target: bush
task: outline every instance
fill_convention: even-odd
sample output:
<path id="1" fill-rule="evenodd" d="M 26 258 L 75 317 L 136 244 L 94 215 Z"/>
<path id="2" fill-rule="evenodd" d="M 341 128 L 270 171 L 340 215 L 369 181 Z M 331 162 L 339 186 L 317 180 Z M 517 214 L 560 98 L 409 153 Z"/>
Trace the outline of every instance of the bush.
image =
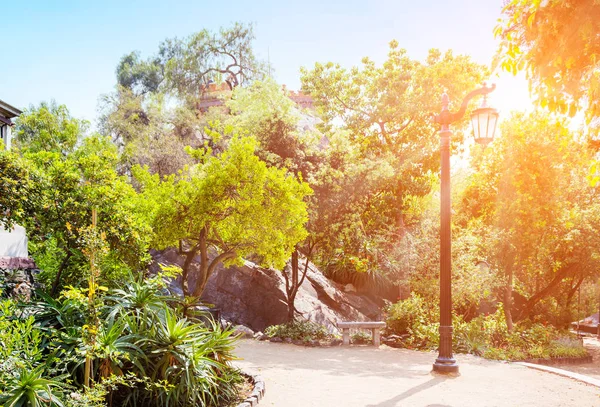
<path id="1" fill-rule="evenodd" d="M 294 322 L 278 325 L 269 326 L 264 333 L 270 337 L 278 337 L 283 339 L 300 340 L 307 342 L 314 340 L 326 340 L 334 338 L 334 335 L 328 332 L 325 327 L 314 323 L 310 321 L 292 321 Z"/>
<path id="2" fill-rule="evenodd" d="M 351 342 L 354 344 L 367 344 L 371 343 L 372 339 L 371 334 L 368 333 L 363 331 L 361 331 L 354 333 L 351 337 Z"/>
<path id="3" fill-rule="evenodd" d="M 388 332 L 400 335 L 412 333 L 416 328 L 437 320 L 435 309 L 427 305 L 423 298 L 416 294 L 412 294 L 409 298 L 391 305 L 386 309 L 387 317 L 386 322 Z"/>
<path id="4" fill-rule="evenodd" d="M 587 352 L 574 335 L 565 330 L 559 330 L 553 326 L 527 321 L 523 321 L 515 325 L 513 332 L 508 332 L 501 303 L 497 310 L 494 314 L 478 316 L 467 323 L 462 316 L 453 315 L 453 350 L 458 353 L 469 353 L 490 359 L 505 360 L 521 360 L 537 358 L 576 357 L 586 356 Z M 437 349 L 439 342 L 439 325 L 436 313 L 432 305 L 424 301 L 421 297 L 414 295 L 408 299 L 392 305 L 387 310 L 387 334 L 406 335 L 403 343 L 409 348 L 428 350 Z"/>

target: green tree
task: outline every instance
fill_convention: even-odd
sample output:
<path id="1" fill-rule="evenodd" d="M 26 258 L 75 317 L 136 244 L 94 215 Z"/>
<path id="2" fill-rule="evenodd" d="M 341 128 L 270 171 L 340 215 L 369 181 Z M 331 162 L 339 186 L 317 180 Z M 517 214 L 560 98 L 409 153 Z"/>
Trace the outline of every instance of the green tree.
<path id="1" fill-rule="evenodd" d="M 197 166 L 187 168 L 178 174 L 163 179 L 140 169 L 136 169 L 136 176 L 142 186 L 142 196 L 149 206 L 154 228 L 153 246 L 160 249 L 179 245 L 186 255 L 182 273 L 184 295 L 200 297 L 210 276 L 221 262 L 236 263 L 252 253 L 259 256 L 263 265 L 281 268 L 293 250 L 295 245 L 306 237 L 305 225 L 307 218 L 306 205 L 302 199 L 311 192 L 306 183 L 299 182 L 284 169 L 269 167 L 255 155 L 256 141 L 252 138 L 235 136 L 231 139 L 228 149 L 216 156 L 208 149 L 190 151 L 198 161 Z M 197 253 L 200 257 L 200 269 L 198 275 L 190 276 L 190 266 Z M 196 283 L 192 288 L 189 283 L 192 277 Z"/>
<path id="2" fill-rule="evenodd" d="M 205 29 L 184 39 L 169 39 L 161 44 L 161 55 L 168 55 L 166 66 L 166 74 L 168 86 L 177 91 L 180 96 L 190 96 L 195 99 L 203 93 L 210 82 L 220 83 L 225 80 L 232 88 L 249 83 L 255 79 L 260 79 L 264 76 L 266 69 L 265 65 L 255 57 L 252 47 L 252 43 L 255 38 L 252 25 L 246 25 L 238 22 L 229 28 L 221 28 L 217 34 Z"/>
<path id="3" fill-rule="evenodd" d="M 197 104 L 201 96 L 207 91 L 209 84 L 227 81 L 232 88 L 248 84 L 264 75 L 265 65 L 255 57 L 252 47 L 254 35 L 252 26 L 236 23 L 228 28 L 222 28 L 216 33 L 205 29 L 182 39 L 172 38 L 162 42 L 156 55 L 144 60 L 137 51 L 124 55 L 116 69 L 117 86 L 116 91 L 103 96 L 102 103 L 103 110 L 100 120 L 101 133 L 110 136 L 116 144 L 123 148 L 121 172 L 128 173 L 134 165 L 148 166 L 151 172 L 164 176 L 175 173 L 192 162 L 184 151 L 184 146 L 201 147 L 205 141 L 214 142 L 211 135 L 203 130 L 210 123 L 197 111 Z"/>
<path id="4" fill-rule="evenodd" d="M 431 50 L 425 62 L 420 62 L 412 59 L 392 40 L 387 60 L 380 67 L 366 57 L 361 66 L 347 69 L 333 63 L 317 63 L 312 70 L 302 69 L 302 88 L 312 95 L 325 121 L 321 127 L 326 131 L 341 126 L 347 133 L 351 154 L 346 155 L 338 149 L 330 158 L 334 175 L 338 168 L 353 167 L 354 178 L 334 178 L 343 192 L 338 198 L 347 214 L 340 223 L 324 221 L 337 227 L 331 236 L 338 236 L 321 255 L 321 261 L 338 281 L 358 283 L 362 280 L 381 286 L 382 280 L 375 277 L 385 273 L 395 280 L 404 278 L 406 270 L 400 248 L 407 242 L 406 235 L 418 222 L 422 201 L 430 192 L 439 168 L 439 140 L 435 126 L 431 119 L 432 112 L 438 111 L 441 95 L 446 90 L 454 104 L 459 103 L 464 95 L 482 82 L 487 74 L 486 68 L 471 61 L 469 57 Z M 454 146 L 461 145 L 463 123 L 459 123 Z M 377 167 L 382 170 L 377 176 Z"/>
<path id="5" fill-rule="evenodd" d="M 30 177 L 30 173 L 27 164 L 17 153 L 4 150 L 0 140 L 0 227 L 9 228 L 13 226 L 15 219 L 19 219 L 23 217 L 24 213 L 28 212 L 29 198 L 33 186 Z"/>
<path id="6" fill-rule="evenodd" d="M 249 83 L 253 80 L 262 78 L 266 70 L 265 64 L 257 59 L 252 48 L 252 43 L 255 38 L 252 25 L 248 25 L 238 22 L 227 28 L 221 28 L 217 33 L 204 29 L 183 39 L 174 38 L 165 40 L 161 43 L 157 54 L 145 60 L 141 59 L 139 52 L 135 51 L 123 56 L 116 69 L 117 84 L 138 96 L 150 93 L 175 91 L 184 100 L 191 98 L 190 102 L 194 104 L 198 97 L 204 93 L 209 83 L 226 81 L 232 88 Z"/>
<path id="7" fill-rule="evenodd" d="M 110 137 L 121 149 L 120 166 L 121 172 L 128 173 L 134 165 L 148 166 L 151 172 L 164 176 L 175 173 L 186 165 L 192 163 L 189 156 L 184 151 L 185 146 L 198 147 L 202 145 L 201 137 L 204 125 L 199 119 L 194 109 L 185 105 L 167 106 L 165 94 L 159 93 L 137 95 L 132 91 L 121 86 L 115 93 L 103 97 L 103 111 L 100 121 L 101 133 Z"/>
<path id="8" fill-rule="evenodd" d="M 140 59 L 140 52 L 134 51 L 123 56 L 119 62 L 116 69 L 117 82 L 119 86 L 131 91 L 138 95 L 154 92 L 158 91 L 160 86 L 164 79 L 164 63 L 159 56 L 144 61 Z"/>
<path id="9" fill-rule="evenodd" d="M 18 221 L 26 227 L 32 250 L 32 254 L 51 282 L 51 292 L 55 295 L 63 284 L 81 284 L 84 278 L 83 270 L 87 270 L 88 263 L 84 252 L 86 245 L 83 233 L 91 225 L 93 208 L 97 208 L 100 228 L 105 235 L 110 251 L 103 266 L 103 273 L 122 272 L 126 270 L 138 270 L 144 267 L 148 259 L 149 228 L 137 210 L 137 194 L 126 178 L 117 174 L 116 167 L 118 158 L 116 147 L 106 138 L 93 136 L 83 139 L 80 145 L 72 154 L 65 156 L 56 152 L 27 153 L 25 157 L 33 175 L 35 191 L 30 195 L 29 209 Z"/>
<path id="10" fill-rule="evenodd" d="M 326 164 L 319 146 L 321 134 L 315 130 L 301 128 L 300 122 L 311 118 L 307 112 L 302 112 L 274 80 L 254 81 L 249 87 L 235 87 L 231 99 L 225 102 L 230 114 L 222 113 L 224 126 L 232 126 L 256 137 L 258 141 L 256 154 L 271 167 L 288 170 L 291 174 L 295 174 L 298 180 L 307 182 L 312 185 L 317 169 Z M 285 280 L 286 298 L 288 306 L 288 320 L 293 321 L 295 314 L 295 300 L 298 290 L 305 280 L 315 245 L 310 236 L 296 244 L 289 260 L 281 271 Z M 313 207 L 318 198 L 313 196 L 306 196 L 310 215 L 309 222 L 314 215 Z M 300 265 L 301 253 L 304 257 L 304 267 Z"/>
<path id="11" fill-rule="evenodd" d="M 591 156 L 591 151 L 570 132 L 565 122 L 540 113 L 530 115 L 516 114 L 501 126 L 502 137 L 480 156 L 470 182 L 462 198 L 461 213 L 469 215 L 458 219 L 464 223 L 481 222 L 488 231 L 485 244 L 488 248 L 488 259 L 503 279 L 505 288 L 502 296 L 507 323 L 510 330 L 512 321 L 534 316 L 539 302 L 551 296 L 558 298 L 595 272 L 600 244 L 594 230 L 597 226 L 599 210 L 590 187 L 585 183 L 585 165 Z"/>
<path id="12" fill-rule="evenodd" d="M 454 104 L 459 103 L 465 94 L 484 80 L 488 73 L 486 68 L 471 61 L 468 56 L 456 56 L 450 51 L 444 54 L 433 48 L 424 63 L 411 59 L 404 49 L 400 49 L 397 41 L 391 41 L 387 60 L 379 68 L 370 58 L 364 58 L 361 67 L 354 67 L 349 70 L 331 62 L 324 64 L 318 62 L 312 70 L 302 69 L 302 88 L 310 93 L 321 110 L 326 124 L 331 125 L 333 121 L 340 120 L 366 148 L 379 152 L 391 152 L 401 155 L 403 161 L 418 159 L 425 171 L 436 167 L 432 154 L 437 150 L 437 140 L 430 114 L 439 110 L 441 94 L 446 92 Z"/>
<path id="13" fill-rule="evenodd" d="M 43 102 L 37 107 L 32 106 L 16 119 L 15 125 L 14 136 L 20 149 L 30 151 L 45 151 L 58 152 L 63 154 L 67 154 L 73 151 L 80 138 L 86 131 L 89 125 L 86 121 L 73 118 L 65 105 L 59 105 L 54 101 L 49 103 Z"/>
<path id="14" fill-rule="evenodd" d="M 102 232 L 105 234 L 110 250 L 102 267 L 104 273 L 115 273 L 142 268 L 148 259 L 148 226 L 137 209 L 137 194 L 126 177 L 117 175 L 117 167 L 119 156 L 116 146 L 107 138 L 98 135 L 86 136 L 85 127 L 81 121 L 71 117 L 66 107 L 42 103 L 40 107 L 29 110 L 17 120 L 16 136 L 21 138 L 22 158 L 13 153 L 5 153 L 0 161 L 6 164 L 3 186 L 20 195 L 2 195 L 12 197 L 10 220 L 25 226 L 28 234 L 32 256 L 45 272 L 43 276 L 49 284 L 54 295 L 63 284 L 77 284 L 82 282 L 89 263 L 84 255 L 85 240 L 82 234 L 90 226 L 92 208 L 97 208 Z M 19 176 L 23 179 L 15 183 L 14 176 Z"/>
<path id="15" fill-rule="evenodd" d="M 308 236 L 304 241 L 299 242 L 282 272 L 285 280 L 288 309 L 288 320 L 293 320 L 295 315 L 294 301 L 298 291 L 306 278 L 310 262 L 323 257 L 323 253 L 336 249 L 341 237 L 358 239 L 362 236 L 356 214 L 360 212 L 359 202 L 365 199 L 382 179 L 392 174 L 391 168 L 384 163 L 374 162 L 362 156 L 357 145 L 349 140 L 349 131 L 329 131 L 322 133 L 313 125 L 319 120 L 311 111 L 302 111 L 290 98 L 288 93 L 272 80 L 256 81 L 248 87 L 234 89 L 231 99 L 225 103 L 231 115 L 224 114 L 222 120 L 225 126 L 230 125 L 256 136 L 259 144 L 256 154 L 270 166 L 287 169 L 309 184 L 315 193 L 307 197 L 309 218 L 307 226 Z"/>

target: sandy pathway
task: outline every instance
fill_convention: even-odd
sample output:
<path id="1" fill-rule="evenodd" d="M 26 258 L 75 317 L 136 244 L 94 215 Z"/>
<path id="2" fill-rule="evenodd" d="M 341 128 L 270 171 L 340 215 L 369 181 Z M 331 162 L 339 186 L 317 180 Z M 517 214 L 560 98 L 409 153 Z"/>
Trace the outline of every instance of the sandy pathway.
<path id="1" fill-rule="evenodd" d="M 316 406 L 371 407 L 419 406 L 437 407 L 500 406 L 600 406 L 600 389 L 573 380 L 511 364 L 489 361 L 468 355 L 458 355 L 461 372 L 461 376 L 450 378 L 431 374 L 431 364 L 435 358 L 436 354 L 389 348 L 384 346 L 379 349 L 368 347 L 307 348 L 293 345 L 244 340 L 239 342 L 237 353 L 243 360 L 237 362 L 239 366 L 260 373 L 266 381 L 266 394 L 259 406 L 296 407 Z"/>

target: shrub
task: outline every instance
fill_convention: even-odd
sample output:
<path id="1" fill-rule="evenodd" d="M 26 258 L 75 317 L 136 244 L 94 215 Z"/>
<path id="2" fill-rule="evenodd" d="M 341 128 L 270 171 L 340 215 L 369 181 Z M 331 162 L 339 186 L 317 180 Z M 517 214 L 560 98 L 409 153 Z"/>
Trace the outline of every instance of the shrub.
<path id="1" fill-rule="evenodd" d="M 197 323 L 183 317 L 178 307 L 171 307 L 175 302 L 160 291 L 164 284 L 157 279 L 128 281 L 123 288 L 98 295 L 98 319 L 95 325 L 90 325 L 91 318 L 86 316 L 87 295 L 85 289 L 68 289 L 58 300 L 43 295 L 35 302 L 18 306 L 11 300 L 0 301 L 0 380 L 0 397 L 7 405 L 21 405 L 21 400 L 52 400 L 38 405 L 84 407 L 101 406 L 110 398 L 112 405 L 127 406 L 142 405 L 147 407 L 196 405 L 209 406 L 226 405 L 237 397 L 237 388 L 242 379 L 241 374 L 230 366 L 235 339 L 231 330 L 223 330 L 216 324 Z M 93 359 L 92 378 L 95 382 L 93 393 L 82 387 L 83 370 L 86 357 Z M 94 341 L 86 340 L 93 334 Z"/>
<path id="2" fill-rule="evenodd" d="M 307 342 L 311 340 L 324 340 L 331 339 L 335 336 L 328 332 L 325 327 L 309 321 L 292 321 L 294 322 L 278 325 L 269 326 L 264 333 L 270 337 L 279 337 L 283 339 L 300 340 Z"/>
<path id="3" fill-rule="evenodd" d="M 434 308 L 427 305 L 423 298 L 416 294 L 412 294 L 409 298 L 391 305 L 386 309 L 387 317 L 386 322 L 388 332 L 400 335 L 407 334 L 417 328 L 437 320 L 436 316 L 436 312 Z"/>
<path id="4" fill-rule="evenodd" d="M 3 386 L 4 390 L 0 395 L 0 401 L 5 404 L 1 404 L 8 407 L 17 406 L 27 406 L 36 407 L 45 405 L 62 407 L 62 403 L 54 389 L 64 389 L 65 385 L 60 378 L 56 378 L 48 379 L 44 377 L 44 369 L 42 365 L 34 369 L 24 368 L 20 368 L 15 375 L 8 375 Z"/>
<path id="5" fill-rule="evenodd" d="M 371 334 L 368 333 L 368 332 L 361 331 L 354 333 L 351 337 L 351 342 L 354 344 L 367 344 L 371 342 L 372 340 Z"/>
<path id="6" fill-rule="evenodd" d="M 587 352 L 580 342 L 568 331 L 558 329 L 552 326 L 528 321 L 522 321 L 515 325 L 513 332 L 508 332 L 501 303 L 496 312 L 489 315 L 481 315 L 468 322 L 461 316 L 453 315 L 453 350 L 458 353 L 469 353 L 491 359 L 504 360 L 520 360 L 536 358 L 567 357 L 578 357 L 585 356 Z M 415 294 L 408 299 L 388 307 L 387 328 L 388 333 L 408 336 L 402 341 L 407 347 L 425 350 L 437 349 L 439 342 L 439 325 L 435 311 L 431 305 Z"/>

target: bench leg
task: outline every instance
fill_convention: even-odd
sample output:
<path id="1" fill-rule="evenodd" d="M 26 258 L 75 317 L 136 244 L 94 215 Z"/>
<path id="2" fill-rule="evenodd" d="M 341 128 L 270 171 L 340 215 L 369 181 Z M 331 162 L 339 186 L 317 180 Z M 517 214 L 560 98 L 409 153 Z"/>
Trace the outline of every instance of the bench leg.
<path id="1" fill-rule="evenodd" d="M 381 342 L 380 337 L 380 332 L 379 328 L 376 328 L 372 330 L 373 334 L 372 336 L 373 338 L 373 343 L 375 347 L 379 347 Z"/>
<path id="2" fill-rule="evenodd" d="M 349 329 L 343 329 L 343 345 L 345 346 L 349 346 L 350 344 L 350 338 Z"/>

